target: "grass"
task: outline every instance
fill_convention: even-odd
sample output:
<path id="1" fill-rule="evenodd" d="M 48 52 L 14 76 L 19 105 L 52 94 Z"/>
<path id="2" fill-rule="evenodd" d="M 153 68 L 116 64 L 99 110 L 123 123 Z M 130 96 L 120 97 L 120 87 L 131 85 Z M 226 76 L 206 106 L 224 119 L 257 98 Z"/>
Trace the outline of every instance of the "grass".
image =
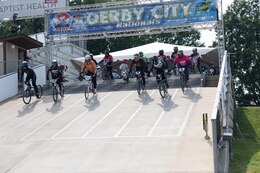
<path id="1" fill-rule="evenodd" d="M 239 128 L 234 129 L 234 138 L 232 142 L 233 148 L 233 159 L 230 163 L 230 173 L 260 173 L 260 107 L 241 107 L 236 109 L 236 122 L 238 123 L 239 127 Z"/>

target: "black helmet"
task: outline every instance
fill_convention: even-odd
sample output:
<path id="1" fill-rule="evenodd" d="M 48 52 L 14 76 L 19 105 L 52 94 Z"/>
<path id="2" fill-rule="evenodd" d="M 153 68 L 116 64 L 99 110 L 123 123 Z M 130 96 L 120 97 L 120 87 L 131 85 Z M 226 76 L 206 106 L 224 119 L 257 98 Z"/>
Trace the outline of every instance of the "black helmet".
<path id="1" fill-rule="evenodd" d="M 159 55 L 164 55 L 164 51 L 163 50 L 159 50 Z"/>
<path id="2" fill-rule="evenodd" d="M 178 47 L 176 46 L 173 48 L 174 52 L 177 52 L 178 51 Z"/>
<path id="3" fill-rule="evenodd" d="M 196 51 L 197 53 L 197 48 L 193 48 L 192 51 Z"/>
<path id="4" fill-rule="evenodd" d="M 178 56 L 182 56 L 183 54 L 183 50 L 179 50 L 178 52 Z"/>
<path id="5" fill-rule="evenodd" d="M 144 55 L 142 51 L 140 52 L 139 53 L 140 57 L 144 57 L 142 56 Z"/>
<path id="6" fill-rule="evenodd" d="M 108 54 L 109 56 L 109 50 L 105 50 L 104 54 L 107 56 Z"/>

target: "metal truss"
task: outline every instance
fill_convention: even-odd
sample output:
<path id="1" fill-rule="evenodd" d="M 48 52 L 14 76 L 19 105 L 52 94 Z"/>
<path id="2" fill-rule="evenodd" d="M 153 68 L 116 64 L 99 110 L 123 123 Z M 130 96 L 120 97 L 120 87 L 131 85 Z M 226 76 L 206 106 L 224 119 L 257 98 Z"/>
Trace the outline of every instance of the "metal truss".
<path id="1" fill-rule="evenodd" d="M 92 33 L 80 34 L 73 34 L 75 35 L 69 34 L 53 35 L 49 36 L 49 39 L 54 42 L 75 41 L 86 40 L 90 40 L 108 38 L 124 37 L 131 36 L 149 35 L 154 34 L 168 33 L 177 32 L 181 32 L 190 31 L 194 29 L 196 30 L 215 29 L 216 29 L 218 23 L 216 22 L 205 22 L 203 23 L 199 23 L 188 25 L 183 25 L 171 27 L 163 27 L 149 28 L 134 30 L 117 31 L 109 32 Z"/>
<path id="2" fill-rule="evenodd" d="M 185 25 L 165 27 L 161 27 L 145 28 L 133 30 L 126 30 L 107 32 L 92 33 L 78 34 L 73 34 L 75 35 L 69 34 L 51 35 L 46 38 L 46 43 L 55 42 L 67 42 L 74 41 L 91 40 L 98 39 L 122 37 L 133 36 L 147 35 L 156 34 L 178 32 L 184 32 L 194 30 L 192 29 L 199 30 L 215 30 L 217 34 L 218 48 L 219 49 L 220 65 L 221 67 L 222 57 L 223 57 L 225 48 L 224 43 L 224 34 L 223 15 L 222 0 L 217 0 L 218 16 L 219 20 L 212 22 L 194 23 Z M 117 2 L 105 3 L 101 3 L 89 5 L 74 6 L 62 8 L 57 8 L 46 10 L 45 19 L 45 31 L 48 31 L 50 23 L 49 21 L 48 14 L 51 13 L 63 12 L 80 11 L 87 10 L 108 8 L 125 7 L 134 5 L 149 4 L 157 3 L 165 1 L 171 2 L 172 1 L 179 1 L 177 0 L 131 0 L 129 1 Z"/>

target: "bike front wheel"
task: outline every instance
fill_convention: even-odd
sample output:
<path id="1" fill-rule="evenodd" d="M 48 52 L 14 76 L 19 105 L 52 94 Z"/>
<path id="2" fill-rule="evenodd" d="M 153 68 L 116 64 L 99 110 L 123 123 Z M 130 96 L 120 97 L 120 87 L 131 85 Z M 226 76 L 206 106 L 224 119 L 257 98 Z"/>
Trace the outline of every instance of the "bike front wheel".
<path id="1" fill-rule="evenodd" d="M 140 95 L 142 87 L 142 82 L 139 80 L 137 83 L 137 93 Z"/>
<path id="2" fill-rule="evenodd" d="M 64 97 L 64 86 L 61 82 L 61 86 L 60 95 L 62 97 Z"/>
<path id="3" fill-rule="evenodd" d="M 159 84 L 159 92 L 162 98 L 165 98 L 167 92 L 166 89 L 166 84 L 165 83 L 161 81 Z"/>
<path id="4" fill-rule="evenodd" d="M 58 91 L 57 87 L 54 86 L 52 91 L 54 92 L 52 94 L 54 102 L 57 102 L 58 100 Z"/>
<path id="5" fill-rule="evenodd" d="M 43 90 L 41 86 L 42 85 L 39 85 L 37 86 L 38 90 L 38 94 L 37 98 L 40 99 L 41 98 L 43 94 Z"/>
<path id="6" fill-rule="evenodd" d="M 85 99 L 87 100 L 89 98 L 90 94 L 90 86 L 86 86 L 85 91 Z"/>
<path id="7" fill-rule="evenodd" d="M 23 101 L 25 104 L 29 104 L 31 100 L 31 91 L 28 89 L 26 89 L 23 93 Z"/>
<path id="8" fill-rule="evenodd" d="M 107 80 L 107 70 L 106 69 L 102 69 L 102 78 L 103 80 Z"/>
<path id="9" fill-rule="evenodd" d="M 180 80 L 182 92 L 184 93 L 184 89 L 186 84 L 185 79 L 184 77 L 181 77 Z"/>

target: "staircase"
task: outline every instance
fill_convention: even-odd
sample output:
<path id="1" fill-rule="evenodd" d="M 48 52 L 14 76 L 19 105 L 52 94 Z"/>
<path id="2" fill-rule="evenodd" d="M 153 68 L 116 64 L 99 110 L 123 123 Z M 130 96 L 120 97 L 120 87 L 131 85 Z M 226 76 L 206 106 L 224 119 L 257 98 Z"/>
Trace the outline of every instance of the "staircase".
<path id="1" fill-rule="evenodd" d="M 220 75 L 213 75 L 209 76 L 206 76 L 205 79 L 205 87 L 217 87 L 218 86 L 219 76 Z"/>
<path id="2" fill-rule="evenodd" d="M 41 48 L 33 49 L 28 53 L 28 56 L 31 57 L 32 61 L 37 64 L 40 63 L 46 65 L 47 69 L 51 66 L 51 62 L 54 58 L 55 59 L 57 60 L 59 64 L 65 65 L 69 68 L 68 69 L 65 73 L 65 74 L 69 80 L 76 80 L 78 76 L 79 72 L 78 66 L 72 63 L 71 59 L 82 57 L 84 53 L 87 51 L 73 44 L 69 43 L 61 43 L 63 44 L 50 45 L 46 47 L 46 46 Z M 49 48 L 49 47 L 51 47 L 51 52 Z"/>

